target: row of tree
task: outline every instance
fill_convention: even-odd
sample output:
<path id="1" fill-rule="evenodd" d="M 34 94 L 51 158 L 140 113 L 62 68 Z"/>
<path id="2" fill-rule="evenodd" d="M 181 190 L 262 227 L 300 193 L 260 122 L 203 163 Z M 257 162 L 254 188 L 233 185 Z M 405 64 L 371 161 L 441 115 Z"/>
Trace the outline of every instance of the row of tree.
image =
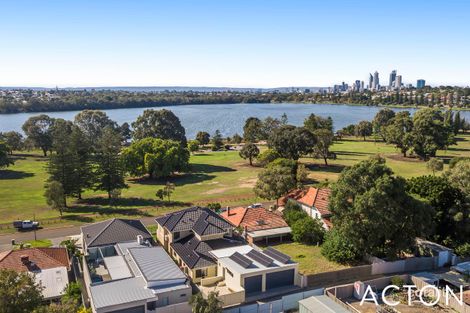
<path id="1" fill-rule="evenodd" d="M 405 157 L 409 151 L 426 160 L 431 157 L 435 157 L 437 150 L 446 149 L 451 145 L 456 144 L 455 137 L 463 128 L 465 120 L 460 117 L 460 112 L 444 111 L 429 108 L 418 110 L 413 116 L 407 111 L 403 111 L 396 113 L 390 109 L 386 108 L 379 111 L 372 121 L 362 121 L 355 125 L 350 125 L 342 129 L 338 135 L 354 135 L 363 137 L 365 141 L 367 136 L 374 135 L 387 143 L 395 145 Z"/>

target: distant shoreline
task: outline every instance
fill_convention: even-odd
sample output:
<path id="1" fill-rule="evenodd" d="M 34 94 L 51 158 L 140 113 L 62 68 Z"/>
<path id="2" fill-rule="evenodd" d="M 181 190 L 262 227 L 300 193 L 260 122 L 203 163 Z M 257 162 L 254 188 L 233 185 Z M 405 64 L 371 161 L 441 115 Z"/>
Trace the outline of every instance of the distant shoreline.
<path id="1" fill-rule="evenodd" d="M 332 105 L 351 106 L 373 107 L 386 108 L 409 109 L 417 109 L 428 108 L 428 106 L 417 106 L 392 104 L 388 105 L 381 104 L 375 105 L 359 103 L 342 103 L 320 102 L 297 102 L 287 101 L 285 102 L 252 102 L 248 103 L 244 102 L 220 103 L 192 103 L 170 104 L 167 103 L 163 104 L 147 105 L 143 106 L 139 105 L 134 105 L 114 107 L 100 108 L 100 106 L 90 106 L 81 108 L 59 109 L 44 110 L 20 112 L 2 113 L 0 111 L 0 115 L 32 114 L 34 113 L 41 114 L 60 112 L 68 112 L 88 110 L 99 110 L 103 111 L 123 109 L 149 109 L 163 107 L 165 107 L 195 105 L 213 105 L 224 104 L 228 105 L 239 104 L 277 104 L 288 103 L 301 105 L 304 104 Z M 462 111 L 470 111 L 470 108 L 459 108 L 439 107 L 435 107 L 443 110 Z"/>

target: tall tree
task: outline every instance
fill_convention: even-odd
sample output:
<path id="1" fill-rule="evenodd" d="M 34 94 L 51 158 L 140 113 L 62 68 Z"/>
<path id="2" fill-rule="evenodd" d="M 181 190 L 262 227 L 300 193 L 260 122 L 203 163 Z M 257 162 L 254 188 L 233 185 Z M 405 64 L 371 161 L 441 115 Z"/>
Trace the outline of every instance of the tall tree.
<path id="1" fill-rule="evenodd" d="M 426 206 L 406 193 L 406 184 L 403 178 L 394 176 L 392 170 L 385 165 L 385 159 L 376 157 L 358 163 L 342 172 L 337 182 L 333 187 L 330 199 L 330 208 L 334 217 L 333 222 L 339 233 L 353 243 L 362 256 L 366 254 L 396 258 L 403 252 L 409 249 L 417 236 L 425 235 L 426 231 L 431 227 L 430 214 Z"/>
<path id="2" fill-rule="evenodd" d="M 385 131 L 385 127 L 389 125 L 391 121 L 395 116 L 395 112 L 392 110 L 388 108 L 384 108 L 379 111 L 375 116 L 372 122 L 373 126 L 373 131 L 377 134 L 381 136 L 384 141 L 386 140 Z"/>
<path id="3" fill-rule="evenodd" d="M 368 121 L 360 121 L 355 127 L 355 135 L 358 137 L 363 137 L 364 142 L 365 141 L 367 136 L 368 136 L 372 135 L 373 127 L 372 128 L 372 123 Z"/>
<path id="4" fill-rule="evenodd" d="M 462 121 L 460 113 L 460 111 L 457 111 L 454 118 L 453 129 L 454 134 L 457 135 L 462 127 Z"/>
<path id="5" fill-rule="evenodd" d="M 196 140 L 202 145 L 207 145 L 210 141 L 210 134 L 206 132 L 200 131 L 199 131 L 196 136 Z"/>
<path id="6" fill-rule="evenodd" d="M 212 145 L 211 149 L 214 151 L 219 151 L 223 146 L 223 141 L 222 136 L 219 130 L 216 130 L 213 136 L 212 137 L 212 141 L 211 139 Z"/>
<path id="7" fill-rule="evenodd" d="M 26 272 L 18 272 L 7 269 L 0 269 L 0 313 L 30 313 L 40 306 L 43 300 L 42 289 L 36 282 L 33 276 Z"/>
<path id="8" fill-rule="evenodd" d="M 64 192 L 64 189 L 61 183 L 57 181 L 50 181 L 46 183 L 45 188 L 45 193 L 44 195 L 46 199 L 47 204 L 51 206 L 52 209 L 59 211 L 61 218 L 63 214 L 63 211 L 66 207 L 66 196 Z"/>
<path id="9" fill-rule="evenodd" d="M 18 151 L 23 149 L 23 135 L 18 132 L 14 131 L 10 131 L 8 132 L 0 133 L 0 141 L 4 141 L 7 145 L 8 146 L 10 151 L 9 152 L 11 156 L 11 153 L 12 155 L 14 150 Z"/>
<path id="10" fill-rule="evenodd" d="M 74 194 L 78 199 L 82 199 L 82 193 L 87 189 L 91 187 L 95 181 L 95 178 L 93 170 L 94 165 L 93 158 L 93 145 L 78 127 L 75 124 L 72 128 L 69 139 L 69 145 L 70 153 L 72 157 L 70 162 L 73 162 L 74 170 L 74 175 L 76 182 Z"/>
<path id="11" fill-rule="evenodd" d="M 278 200 L 281 196 L 285 194 L 292 189 L 296 187 L 297 182 L 296 181 L 295 173 L 293 173 L 292 168 L 285 166 L 278 165 L 276 166 L 269 166 L 261 171 L 258 175 L 258 180 L 254 188 L 254 191 L 256 195 L 262 198 L 270 200 Z"/>
<path id="12" fill-rule="evenodd" d="M 53 151 L 50 156 L 47 166 L 47 170 L 50 176 L 48 181 L 58 181 L 62 186 L 65 196 L 77 196 L 80 186 L 80 182 L 77 176 L 77 155 L 71 147 L 70 140 L 73 126 L 71 122 L 61 119 L 57 119 L 54 124 L 53 131 L 53 144 L 52 149 Z"/>
<path id="13" fill-rule="evenodd" d="M 412 134 L 413 124 L 409 111 L 404 111 L 396 114 L 395 117 L 390 120 L 388 125 L 382 130 L 385 135 L 386 142 L 390 144 L 394 144 L 400 150 L 405 158 L 407 152 L 411 147 L 413 143 L 413 138 Z"/>
<path id="14" fill-rule="evenodd" d="M 324 118 L 320 116 L 316 115 L 312 113 L 309 117 L 305 119 L 304 123 L 304 127 L 313 133 L 315 130 L 322 129 L 326 129 L 332 132 L 333 132 L 333 121 L 331 117 Z"/>
<path id="15" fill-rule="evenodd" d="M 417 111 L 413 117 L 413 147 L 416 154 L 426 160 L 430 157 L 435 157 L 438 149 L 443 149 L 449 145 L 454 143 L 454 138 L 450 128 L 445 125 L 443 116 L 441 111 L 437 109 L 426 108 Z"/>
<path id="16" fill-rule="evenodd" d="M 4 142 L 0 141 L 0 169 L 14 164 L 14 161 L 9 157 L 8 153 L 10 149 Z"/>
<path id="17" fill-rule="evenodd" d="M 139 176 L 148 174 L 150 179 L 154 178 L 167 177 L 173 173 L 179 171 L 186 171 L 189 167 L 189 151 L 178 142 L 170 140 L 165 140 L 154 138 L 146 138 L 144 139 L 135 141 L 128 147 L 122 151 L 122 155 L 126 169 L 132 175 Z"/>
<path id="18" fill-rule="evenodd" d="M 432 217 L 436 226 L 433 230 L 431 239 L 447 246 L 455 247 L 460 243 L 464 243 L 466 238 L 470 238 L 470 209 L 466 203 L 464 193 L 459 189 L 453 186 L 445 177 L 433 176 L 421 176 L 412 178 L 407 181 L 407 191 L 412 194 L 426 200 L 433 207 L 434 211 Z"/>
<path id="19" fill-rule="evenodd" d="M 46 156 L 47 152 L 51 150 L 53 141 L 52 134 L 52 130 L 55 120 L 44 114 L 39 115 L 31 117 L 23 124 L 22 128 L 29 140 L 35 147 L 40 148 L 43 152 L 44 156 Z"/>
<path id="20" fill-rule="evenodd" d="M 256 142 L 262 139 L 263 137 L 263 122 L 259 119 L 255 117 L 249 117 L 246 121 L 242 131 L 244 131 L 243 136 L 245 142 Z"/>
<path id="21" fill-rule="evenodd" d="M 107 127 L 111 127 L 115 129 L 119 128 L 116 122 L 112 121 L 105 112 L 98 110 L 83 110 L 75 116 L 74 121 L 75 126 L 76 124 L 88 141 L 94 143 L 98 141 L 102 134 L 103 130 Z"/>
<path id="22" fill-rule="evenodd" d="M 96 170 L 95 175 L 96 179 L 95 190 L 102 190 L 108 192 L 108 199 L 112 199 L 112 191 L 127 188 L 125 181 L 125 173 L 124 164 L 120 156 L 122 135 L 110 127 L 106 127 L 97 143 L 96 150 Z"/>
<path id="23" fill-rule="evenodd" d="M 275 150 L 281 157 L 290 159 L 297 160 L 302 156 L 312 152 L 316 141 L 315 137 L 310 131 L 303 127 L 297 127 L 290 125 L 283 125 L 272 133 L 268 141 L 269 147 Z"/>
<path id="24" fill-rule="evenodd" d="M 243 146 L 244 147 L 240 150 L 239 154 L 241 158 L 245 159 L 249 159 L 250 166 L 252 166 L 253 165 L 252 160 L 258 156 L 260 152 L 257 146 L 253 143 L 248 143 Z"/>
<path id="25" fill-rule="evenodd" d="M 330 130 L 326 129 L 318 129 L 313 132 L 313 133 L 316 139 L 316 143 L 313 149 L 313 152 L 316 157 L 320 157 L 324 159 L 325 166 L 329 166 L 327 160 L 329 156 L 330 153 L 329 148 L 333 143 L 334 136 L 332 132 Z"/>
<path id="26" fill-rule="evenodd" d="M 173 140 L 181 143 L 185 147 L 187 143 L 186 141 L 185 131 L 179 119 L 172 111 L 164 109 L 156 110 L 149 109 L 144 111 L 143 114 L 138 117 L 136 121 L 131 124 L 134 131 L 133 136 L 133 140 L 139 140 L 148 137 L 157 138 L 165 140 Z"/>

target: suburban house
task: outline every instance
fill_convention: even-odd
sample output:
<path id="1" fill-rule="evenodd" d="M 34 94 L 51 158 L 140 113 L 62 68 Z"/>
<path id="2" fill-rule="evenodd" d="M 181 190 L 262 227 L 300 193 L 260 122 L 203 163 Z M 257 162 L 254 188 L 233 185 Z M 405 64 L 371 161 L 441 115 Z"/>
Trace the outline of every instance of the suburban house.
<path id="1" fill-rule="evenodd" d="M 222 217 L 238 228 L 243 228 L 243 232 L 246 240 L 251 244 L 261 241 L 267 244 L 270 239 L 282 242 L 284 238 L 290 238 L 291 229 L 281 215 L 264 208 L 265 207 L 247 207 L 249 208 L 240 207 L 236 208 L 229 208 L 221 214 Z"/>
<path id="2" fill-rule="evenodd" d="M 65 289 L 69 282 L 68 274 L 70 270 L 70 263 L 67 250 L 64 248 L 26 248 L 28 249 L 11 250 L 0 253 L 0 269 L 8 269 L 20 272 L 28 272 L 33 274 L 37 283 L 44 288 L 42 293 L 45 300 L 58 300 L 63 294 Z"/>
<path id="3" fill-rule="evenodd" d="M 172 256 L 183 271 L 196 283 L 206 277 L 213 277 L 217 275 L 217 261 L 210 253 L 210 251 L 224 248 L 240 246 L 244 243 L 242 239 L 233 235 L 234 225 L 228 222 L 213 211 L 206 208 L 193 207 L 186 209 L 171 213 L 156 219 L 158 225 L 157 232 L 157 239 L 165 249 Z"/>
<path id="4" fill-rule="evenodd" d="M 152 246 L 151 236 L 140 221 L 122 220 L 115 219 L 82 227 L 83 240 L 86 248 L 82 266 L 84 279 L 91 308 L 96 313 L 105 313 L 109 312 L 120 313 L 168 313 L 188 313 L 192 311 L 188 302 L 192 293 L 188 278 L 177 266 L 162 247 Z"/>
<path id="5" fill-rule="evenodd" d="M 92 247 L 105 246 L 113 245 L 120 242 L 133 241 L 139 236 L 141 236 L 143 240 L 153 243 L 153 239 L 151 235 L 142 223 L 138 220 L 113 218 L 115 219 L 112 219 L 87 225 L 81 227 L 82 248 L 85 251 Z"/>
<path id="6" fill-rule="evenodd" d="M 297 289 L 301 287 L 301 279 L 298 273 L 298 264 L 290 259 L 290 257 L 272 248 L 268 248 L 262 251 L 247 245 L 216 250 L 209 252 L 217 259 L 217 276 L 202 279 L 198 286 L 202 293 L 206 296 L 211 292 L 218 292 L 219 299 L 223 302 L 224 307 L 281 295 Z"/>
<path id="7" fill-rule="evenodd" d="M 314 218 L 320 219 L 323 225 L 326 230 L 330 230 L 333 226 L 330 219 L 331 217 L 331 213 L 328 208 L 329 204 L 329 198 L 331 193 L 331 189 L 327 188 L 322 188 L 308 187 L 305 189 L 296 189 L 291 191 L 286 195 L 279 199 L 280 206 L 284 206 L 288 201 L 293 201 L 299 204 L 304 211 L 310 216 Z"/>

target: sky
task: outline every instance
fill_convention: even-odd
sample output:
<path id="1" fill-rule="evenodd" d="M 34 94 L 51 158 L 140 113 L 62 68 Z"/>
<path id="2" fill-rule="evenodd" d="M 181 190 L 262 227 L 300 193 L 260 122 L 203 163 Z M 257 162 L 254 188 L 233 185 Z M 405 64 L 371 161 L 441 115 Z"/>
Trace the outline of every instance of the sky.
<path id="1" fill-rule="evenodd" d="M 369 72 L 379 71 L 381 84 L 387 84 L 390 71 L 396 69 L 403 77 L 403 82 L 416 84 L 416 79 L 423 78 L 430 85 L 470 85 L 470 0 L 361 1 L 349 0 L 336 1 L 314 0 L 309 1 L 293 0 L 165 0 L 72 0 L 68 1 L 36 0 L 0 0 L 0 86 L 60 87 L 137 86 L 209 86 L 232 87 L 329 86 L 342 82 L 351 83 L 357 79 L 367 81 Z"/>

